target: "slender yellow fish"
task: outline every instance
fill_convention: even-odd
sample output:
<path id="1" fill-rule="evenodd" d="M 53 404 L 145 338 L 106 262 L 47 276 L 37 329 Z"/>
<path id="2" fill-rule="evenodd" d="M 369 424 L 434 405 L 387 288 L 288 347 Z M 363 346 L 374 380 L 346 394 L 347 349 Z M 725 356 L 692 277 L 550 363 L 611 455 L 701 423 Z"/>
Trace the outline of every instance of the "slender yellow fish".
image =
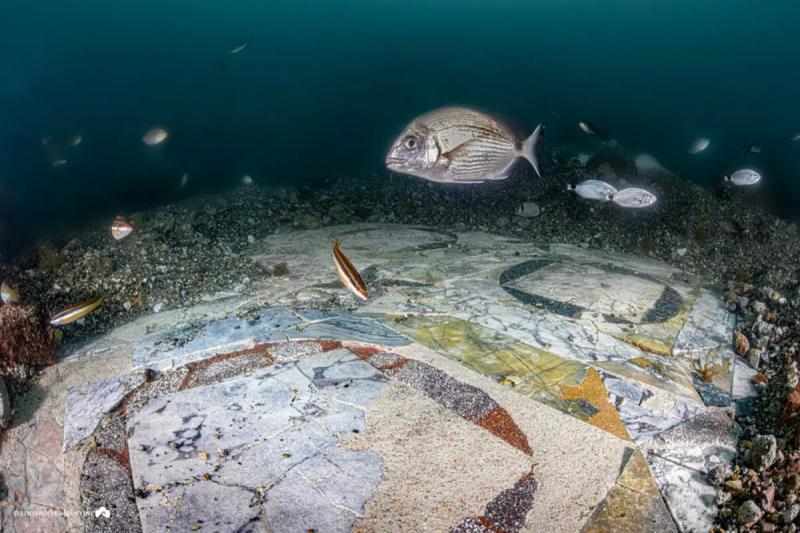
<path id="1" fill-rule="evenodd" d="M 62 326 L 85 317 L 99 307 L 106 300 L 106 295 L 102 295 L 96 298 L 84 301 L 69 307 L 58 313 L 50 318 L 50 324 L 54 326 Z"/>
<path id="2" fill-rule="evenodd" d="M 333 259 L 341 282 L 355 295 L 363 300 L 367 300 L 368 295 L 366 286 L 361 276 L 356 268 L 340 248 L 340 241 L 335 239 L 333 249 Z"/>

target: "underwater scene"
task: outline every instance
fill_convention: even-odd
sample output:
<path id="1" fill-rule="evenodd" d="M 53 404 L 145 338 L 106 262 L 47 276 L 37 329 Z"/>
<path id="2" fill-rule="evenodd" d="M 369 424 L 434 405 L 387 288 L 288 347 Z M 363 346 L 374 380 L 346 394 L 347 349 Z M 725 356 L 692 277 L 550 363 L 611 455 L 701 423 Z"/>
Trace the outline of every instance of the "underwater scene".
<path id="1" fill-rule="evenodd" d="M 52 1 L 5 0 L 0 21 L 0 355 L 0 532 L 583 532 L 796 532 L 800 526 L 800 81 L 800 3 L 786 1 L 482 0 Z"/>

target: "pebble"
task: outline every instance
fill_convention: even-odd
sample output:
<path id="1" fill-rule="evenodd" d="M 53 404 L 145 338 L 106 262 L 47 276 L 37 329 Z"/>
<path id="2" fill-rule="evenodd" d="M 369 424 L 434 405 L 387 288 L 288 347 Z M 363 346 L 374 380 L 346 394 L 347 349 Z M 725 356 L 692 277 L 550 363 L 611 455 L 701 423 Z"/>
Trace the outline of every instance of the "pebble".
<path id="1" fill-rule="evenodd" d="M 676 249 L 677 256 L 683 257 L 688 251 L 688 249 L 686 248 L 680 248 Z"/>
<path id="2" fill-rule="evenodd" d="M 726 465 L 719 465 L 709 470 L 707 477 L 709 482 L 714 486 L 719 487 L 723 484 L 725 480 L 730 474 L 730 468 Z"/>
<path id="3" fill-rule="evenodd" d="M 153 312 L 158 313 L 163 309 L 164 305 L 164 304 L 160 302 L 153 306 Z"/>
<path id="4" fill-rule="evenodd" d="M 781 515 L 782 518 L 785 523 L 789 523 L 793 522 L 800 512 L 800 504 L 795 503 L 783 511 Z"/>
<path id="5" fill-rule="evenodd" d="M 756 503 L 752 500 L 746 500 L 737 510 L 737 516 L 740 522 L 744 525 L 752 525 L 762 518 L 763 513 Z"/>
<path id="6" fill-rule="evenodd" d="M 248 243 L 250 244 L 254 244 L 255 242 L 255 237 L 252 235 L 248 235 L 247 238 Z"/>
<path id="7" fill-rule="evenodd" d="M 774 435 L 757 435 L 752 441 L 752 446 L 749 452 L 749 463 L 752 468 L 759 470 L 763 470 L 770 467 L 774 463 L 777 453 L 777 443 Z"/>
<path id="8" fill-rule="evenodd" d="M 531 218 L 539 216 L 541 212 L 541 208 L 536 203 L 532 202 L 524 202 L 520 208 L 516 211 L 516 215 L 527 218 Z"/>

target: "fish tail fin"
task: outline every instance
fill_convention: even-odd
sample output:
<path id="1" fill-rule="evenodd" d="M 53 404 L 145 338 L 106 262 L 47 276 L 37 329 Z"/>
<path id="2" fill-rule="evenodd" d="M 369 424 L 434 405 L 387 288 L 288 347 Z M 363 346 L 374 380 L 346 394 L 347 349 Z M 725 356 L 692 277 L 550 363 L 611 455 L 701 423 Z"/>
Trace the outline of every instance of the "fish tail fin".
<path id="1" fill-rule="evenodd" d="M 539 124 L 532 134 L 522 143 L 521 155 L 530 162 L 539 177 L 542 177 L 539 165 L 537 150 L 538 145 L 544 133 L 545 125 L 543 124 Z"/>
<path id="2" fill-rule="evenodd" d="M 576 186 L 573 184 L 567 183 L 566 188 L 568 191 L 572 191 L 575 190 Z"/>

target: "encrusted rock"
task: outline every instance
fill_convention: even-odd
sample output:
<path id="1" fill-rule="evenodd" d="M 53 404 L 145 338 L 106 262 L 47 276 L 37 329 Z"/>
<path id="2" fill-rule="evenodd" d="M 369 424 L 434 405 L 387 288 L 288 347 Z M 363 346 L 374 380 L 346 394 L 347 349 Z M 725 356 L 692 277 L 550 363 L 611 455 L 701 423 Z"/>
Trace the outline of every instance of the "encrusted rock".
<path id="1" fill-rule="evenodd" d="M 734 345 L 735 351 L 738 355 L 742 356 L 746 356 L 750 348 L 750 344 L 748 338 L 742 333 L 737 330 L 734 334 Z"/>
<path id="2" fill-rule="evenodd" d="M 27 369 L 48 365 L 55 363 L 55 357 L 53 333 L 43 312 L 33 305 L 0 306 L 0 373 L 15 375 L 27 375 Z"/>
<path id="3" fill-rule="evenodd" d="M 4 429 L 7 428 L 11 420 L 11 410 L 10 395 L 5 383 L 4 379 L 0 376 L 0 429 Z"/>
<path id="4" fill-rule="evenodd" d="M 793 522 L 800 512 L 800 504 L 795 503 L 788 507 L 781 513 L 781 517 L 784 522 L 788 524 Z"/>
<path id="5" fill-rule="evenodd" d="M 760 520 L 763 514 L 762 510 L 758 506 L 753 500 L 746 500 L 737 510 L 737 516 L 741 524 L 746 526 L 754 524 Z"/>
<path id="6" fill-rule="evenodd" d="M 776 459 L 777 451 L 777 444 L 774 435 L 758 435 L 753 439 L 751 448 L 749 451 L 749 465 L 756 470 L 762 470 L 770 467 Z"/>

